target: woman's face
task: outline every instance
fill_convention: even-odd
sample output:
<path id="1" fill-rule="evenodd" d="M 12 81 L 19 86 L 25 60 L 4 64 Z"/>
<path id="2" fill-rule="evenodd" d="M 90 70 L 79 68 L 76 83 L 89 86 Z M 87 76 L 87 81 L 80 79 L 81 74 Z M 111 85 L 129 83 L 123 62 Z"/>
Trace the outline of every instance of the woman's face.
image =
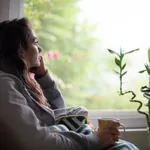
<path id="1" fill-rule="evenodd" d="M 31 31 L 31 35 L 28 42 L 28 46 L 27 49 L 24 50 L 23 55 L 25 59 L 26 60 L 29 67 L 29 68 L 36 67 L 40 66 L 40 60 L 41 56 L 40 58 L 40 53 L 42 50 L 40 46 L 39 47 L 38 42 L 36 38 L 35 32 L 32 30 Z"/>

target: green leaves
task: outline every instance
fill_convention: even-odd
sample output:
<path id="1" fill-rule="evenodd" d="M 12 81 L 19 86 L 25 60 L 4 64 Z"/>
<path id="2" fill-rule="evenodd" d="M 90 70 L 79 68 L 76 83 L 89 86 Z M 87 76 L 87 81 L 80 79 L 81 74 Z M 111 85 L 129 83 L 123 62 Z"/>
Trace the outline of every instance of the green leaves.
<path id="1" fill-rule="evenodd" d="M 148 74 L 150 75 L 150 66 L 147 64 L 145 64 L 145 67 Z"/>
<path id="2" fill-rule="evenodd" d="M 126 66 L 126 62 L 122 67 L 121 69 L 123 70 Z"/>
<path id="3" fill-rule="evenodd" d="M 150 48 L 148 48 L 148 53 L 147 51 L 148 59 L 149 63 L 144 65 L 145 67 L 145 69 L 138 72 L 140 73 L 147 72 L 148 75 L 150 75 Z"/>
<path id="4" fill-rule="evenodd" d="M 150 48 L 148 48 L 148 60 L 150 63 Z"/>
<path id="5" fill-rule="evenodd" d="M 119 56 L 120 55 L 116 52 L 110 49 L 106 49 L 112 54 L 115 54 Z"/>
<path id="6" fill-rule="evenodd" d="M 115 73 L 119 75 L 121 74 L 117 71 L 115 70 L 114 70 Z"/>
<path id="7" fill-rule="evenodd" d="M 132 53 L 139 50 L 139 49 L 140 48 L 136 49 L 126 52 L 125 55 L 128 54 Z"/>
<path id="8" fill-rule="evenodd" d="M 115 61 L 116 65 L 120 67 L 121 65 L 121 60 L 120 60 L 116 58 L 115 57 Z"/>
<path id="9" fill-rule="evenodd" d="M 142 73 L 146 71 L 147 70 L 143 70 L 139 71 L 139 73 Z"/>
<path id="10" fill-rule="evenodd" d="M 113 50 L 109 49 L 106 49 L 112 54 L 114 54 L 118 56 L 118 57 L 119 58 L 115 57 L 115 63 L 119 68 L 120 72 L 120 76 L 122 76 L 126 74 L 128 72 L 124 72 L 122 75 L 121 73 L 125 68 L 126 67 L 126 63 L 123 64 L 123 59 L 125 56 L 126 55 L 134 52 L 139 50 L 139 48 L 137 49 L 132 50 L 125 53 L 123 53 L 123 49 L 121 47 L 120 49 L 120 54 L 119 54 Z"/>
<path id="11" fill-rule="evenodd" d="M 120 53 L 119 54 L 116 52 L 110 49 L 106 49 L 110 52 L 109 53 L 117 55 L 118 56 L 114 58 L 115 63 L 116 65 L 119 69 L 119 72 L 118 70 L 114 70 L 117 75 L 119 76 L 120 84 L 120 90 L 119 92 L 122 96 L 123 93 L 122 88 L 122 84 L 123 76 L 127 74 L 127 71 L 123 71 L 126 69 L 126 63 L 123 63 L 123 57 L 124 59 L 125 55 L 130 54 L 134 52 L 139 50 L 139 48 L 137 49 L 132 50 L 124 53 L 122 48 L 120 48 Z M 147 65 L 145 66 L 147 71 L 150 73 L 150 69 Z M 149 60 L 150 58 L 150 49 L 149 51 Z"/>
<path id="12" fill-rule="evenodd" d="M 125 72 L 120 75 L 123 76 L 128 72 L 126 70 Z"/>

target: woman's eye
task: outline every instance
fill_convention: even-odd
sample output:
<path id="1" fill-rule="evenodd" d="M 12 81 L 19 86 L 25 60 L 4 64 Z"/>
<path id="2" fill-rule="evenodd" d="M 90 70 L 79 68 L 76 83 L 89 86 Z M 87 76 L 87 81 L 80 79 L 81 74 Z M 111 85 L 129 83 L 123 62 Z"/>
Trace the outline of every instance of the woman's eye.
<path id="1" fill-rule="evenodd" d="M 38 44 L 38 41 L 35 41 L 36 44 Z"/>

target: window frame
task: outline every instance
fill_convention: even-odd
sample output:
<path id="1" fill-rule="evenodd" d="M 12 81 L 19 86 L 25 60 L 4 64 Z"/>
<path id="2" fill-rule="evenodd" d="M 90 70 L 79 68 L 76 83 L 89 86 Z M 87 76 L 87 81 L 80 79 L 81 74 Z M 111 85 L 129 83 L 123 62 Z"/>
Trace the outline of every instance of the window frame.
<path id="1" fill-rule="evenodd" d="M 96 126 L 97 126 L 97 121 L 98 117 L 114 117 L 119 118 L 121 123 L 123 123 L 126 127 L 128 129 L 143 129 L 147 128 L 147 124 L 146 119 L 144 115 L 140 114 L 135 110 L 89 110 L 89 115 L 88 119 Z M 16 2 L 14 6 L 13 0 L 9 0 L 11 1 L 7 4 L 11 4 L 11 7 L 9 8 L 11 13 L 11 17 L 9 13 L 9 18 L 12 18 L 10 19 L 17 17 L 23 17 L 23 10 L 24 10 L 23 6 L 24 0 L 16 0 L 14 1 L 19 3 L 18 5 Z M 13 11 L 13 16 L 12 14 Z"/>

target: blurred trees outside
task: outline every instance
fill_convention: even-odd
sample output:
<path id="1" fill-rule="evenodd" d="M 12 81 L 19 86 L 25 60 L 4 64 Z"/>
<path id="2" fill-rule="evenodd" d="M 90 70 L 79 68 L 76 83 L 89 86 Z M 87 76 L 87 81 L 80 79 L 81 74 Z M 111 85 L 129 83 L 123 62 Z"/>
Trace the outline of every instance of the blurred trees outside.
<path id="1" fill-rule="evenodd" d="M 78 105 L 82 105 L 90 109 L 132 109 L 137 107 L 136 105 L 130 103 L 128 95 L 125 97 L 119 97 L 117 92 L 119 85 L 119 79 L 116 83 L 116 78 L 113 74 L 112 68 L 114 68 L 115 64 L 113 66 L 113 59 L 109 56 L 107 51 L 101 44 L 101 40 L 97 37 L 95 37 L 95 34 L 97 27 L 95 24 L 91 24 L 86 20 L 80 17 L 82 13 L 78 4 L 79 0 L 25 0 L 24 5 L 24 16 L 30 19 L 31 22 L 36 33 L 39 44 L 43 49 L 42 55 L 43 55 L 45 63 L 49 71 L 53 77 L 56 81 L 62 93 L 65 98 L 67 106 Z M 132 78 L 132 83 L 129 80 L 130 86 L 136 79 Z"/>
<path id="2" fill-rule="evenodd" d="M 25 17 L 29 18 L 37 35 L 40 46 L 43 48 L 43 55 L 45 59 L 45 62 L 50 72 L 53 74 L 56 81 L 66 100 L 68 106 L 73 105 L 83 105 L 87 107 L 90 107 L 88 99 L 91 95 L 86 90 L 88 86 L 90 86 L 87 74 L 90 68 L 95 67 L 91 61 L 91 56 L 95 43 L 98 39 L 94 38 L 93 32 L 97 26 L 93 25 L 89 25 L 87 21 L 80 19 L 79 15 L 80 11 L 78 4 L 78 0 L 26 0 L 24 4 L 24 11 Z"/>

